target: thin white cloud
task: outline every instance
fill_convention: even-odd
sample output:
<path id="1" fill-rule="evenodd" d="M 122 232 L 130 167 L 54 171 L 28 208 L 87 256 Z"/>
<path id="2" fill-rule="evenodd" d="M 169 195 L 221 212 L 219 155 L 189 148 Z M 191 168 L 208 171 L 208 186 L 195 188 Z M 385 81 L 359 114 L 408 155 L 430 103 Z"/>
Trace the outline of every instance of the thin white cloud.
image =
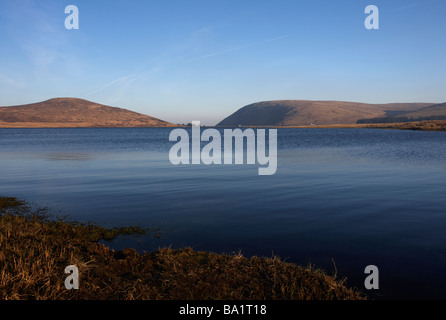
<path id="1" fill-rule="evenodd" d="M 28 77 L 34 74 L 34 80 L 39 81 L 53 74 L 54 70 L 50 69 L 57 63 L 62 66 L 64 61 L 68 61 L 72 58 L 67 52 L 65 47 L 68 41 L 66 31 L 60 23 L 59 18 L 54 15 L 54 11 L 44 2 L 38 3 L 35 1 L 11 1 L 5 9 L 5 22 L 10 38 L 13 39 L 14 45 L 27 57 L 23 64 L 28 64 L 26 71 Z"/>
<path id="2" fill-rule="evenodd" d="M 83 93 L 82 95 L 92 95 L 99 92 L 111 87 L 115 85 L 124 85 L 128 83 L 128 82 L 132 82 L 134 77 L 135 77 L 135 74 L 128 74 L 128 75 L 115 79 L 107 83 L 90 90 Z"/>
<path id="3" fill-rule="evenodd" d="M 168 59 L 155 63 L 153 61 L 144 63 L 143 65 L 134 71 L 128 74 L 115 79 L 108 82 L 97 87 L 82 93 L 83 96 L 89 96 L 93 95 L 110 88 L 114 87 L 118 87 L 122 89 L 123 87 L 127 87 L 135 81 L 139 79 L 143 74 L 155 73 L 162 70 L 166 66 L 181 58 L 171 58 L 173 59 Z"/>
<path id="4" fill-rule="evenodd" d="M 26 83 L 22 81 L 18 81 L 13 78 L 9 76 L 0 74 L 0 82 L 14 87 L 25 87 L 26 85 Z"/>
<path id="5" fill-rule="evenodd" d="M 240 46 L 223 50 L 221 51 L 208 54 L 192 59 L 186 62 L 190 62 L 204 59 L 221 55 L 232 52 L 238 51 L 247 48 L 279 40 L 290 37 L 292 35 L 288 34 L 284 35 L 270 39 L 257 42 L 255 42 Z"/>
<path id="6" fill-rule="evenodd" d="M 251 43 L 244 45 L 227 49 L 222 51 L 207 54 L 185 61 L 183 56 L 191 47 L 195 47 L 201 35 L 208 35 L 212 32 L 207 26 L 191 33 L 188 39 L 181 45 L 177 44 L 173 51 L 173 52 L 179 55 L 173 58 L 168 58 L 169 55 L 172 55 L 172 51 L 161 56 L 162 60 L 160 60 L 160 57 L 144 63 L 136 70 L 125 75 L 112 80 L 104 84 L 98 86 L 81 94 L 83 96 L 90 97 L 106 90 L 116 88 L 114 89 L 121 92 L 127 88 L 133 83 L 144 75 L 155 74 L 164 70 L 169 65 L 175 62 L 183 62 L 187 63 L 225 54 L 241 50 L 247 48 L 272 42 L 287 38 L 291 36 L 290 34 L 283 35 L 278 37 Z"/>
<path id="7" fill-rule="evenodd" d="M 420 6 L 430 2 L 433 2 L 431 1 L 420 1 L 418 2 L 417 2 L 410 4 L 395 8 L 393 11 L 398 11 L 407 9 Z"/>

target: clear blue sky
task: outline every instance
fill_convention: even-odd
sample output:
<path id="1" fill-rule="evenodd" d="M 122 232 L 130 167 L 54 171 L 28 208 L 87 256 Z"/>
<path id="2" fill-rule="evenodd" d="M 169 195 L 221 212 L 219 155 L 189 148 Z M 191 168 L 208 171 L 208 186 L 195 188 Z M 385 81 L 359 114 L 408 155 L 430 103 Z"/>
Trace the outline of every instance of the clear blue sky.
<path id="1" fill-rule="evenodd" d="M 446 102 L 446 1 L 442 0 L 273 0 L 125 0 L 0 0 L 0 105 L 14 105 L 41 101 L 54 97 L 78 97 L 105 104 L 122 107 L 177 123 L 199 120 L 206 124 L 214 124 L 244 105 L 259 101 L 284 99 L 339 100 L 375 103 L 398 102 Z M 380 30 L 368 30 L 364 27 L 365 7 L 370 4 L 378 6 L 380 13 Z M 79 8 L 79 30 L 65 30 L 65 7 L 72 4 Z"/>

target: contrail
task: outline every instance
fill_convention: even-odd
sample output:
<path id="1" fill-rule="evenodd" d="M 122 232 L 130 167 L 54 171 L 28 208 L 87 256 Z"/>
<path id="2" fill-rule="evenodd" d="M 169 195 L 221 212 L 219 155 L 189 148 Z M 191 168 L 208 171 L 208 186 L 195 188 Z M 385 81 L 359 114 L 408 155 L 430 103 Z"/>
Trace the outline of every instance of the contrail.
<path id="1" fill-rule="evenodd" d="M 430 1 L 424 1 L 418 2 L 403 6 L 393 9 L 393 11 L 397 11 L 406 9 L 422 5 L 423 4 L 425 4 L 429 2 L 432 2 L 432 0 Z"/>
<path id="2" fill-rule="evenodd" d="M 243 49 L 254 46 L 271 42 L 286 38 L 292 36 L 289 34 L 285 35 L 270 39 L 252 43 L 237 47 L 232 48 L 217 52 L 204 55 L 200 57 L 195 58 L 188 61 L 186 62 L 190 62 L 205 59 L 207 58 L 216 56 L 231 52 L 237 51 Z"/>
<path id="3" fill-rule="evenodd" d="M 97 87 L 89 90 L 83 93 L 83 95 L 91 95 L 97 93 L 117 84 L 127 83 L 132 81 L 138 77 L 147 67 L 151 63 L 146 63 L 135 71 L 126 75 L 113 80 L 107 83 Z M 245 45 L 232 48 L 221 51 L 208 54 L 186 61 L 184 62 L 190 62 L 205 59 L 211 57 L 233 52 L 250 47 L 259 45 L 271 42 L 280 40 L 291 36 L 290 34 L 286 34 L 281 36 L 270 39 L 265 40 L 251 43 Z M 181 60 L 181 58 L 173 58 L 157 63 L 151 70 L 155 70 L 176 61 Z"/>
<path id="4" fill-rule="evenodd" d="M 104 90 L 116 84 L 125 84 L 130 83 L 139 77 L 147 68 L 153 62 L 147 62 L 133 72 L 121 77 L 115 79 L 107 83 L 95 88 L 89 90 L 83 93 L 83 95 L 91 95 Z M 170 59 L 160 62 L 156 63 L 149 71 L 155 71 L 160 68 L 173 62 L 179 60 L 179 58 Z"/>

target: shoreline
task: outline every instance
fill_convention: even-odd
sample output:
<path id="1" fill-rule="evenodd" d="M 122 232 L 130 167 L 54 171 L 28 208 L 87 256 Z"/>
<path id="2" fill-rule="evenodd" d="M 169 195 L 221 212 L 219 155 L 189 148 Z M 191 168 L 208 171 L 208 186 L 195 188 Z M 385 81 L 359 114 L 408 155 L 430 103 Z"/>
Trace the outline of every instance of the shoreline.
<path id="1" fill-rule="evenodd" d="M 366 296 L 355 289 L 348 288 L 345 284 L 346 279 L 340 279 L 312 266 L 303 267 L 283 261 L 276 257 L 255 257 L 247 258 L 238 253 L 230 255 L 199 251 L 188 248 L 179 249 L 161 248 L 154 252 L 139 253 L 132 248 L 116 251 L 98 241 L 105 239 L 110 241 L 119 235 L 141 233 L 141 228 L 131 227 L 108 229 L 92 224 L 88 225 L 73 221 L 51 218 L 45 209 L 33 209 L 25 202 L 13 197 L 0 197 L 0 300 L 7 300 L 156 300 L 366 300 Z M 67 290 L 64 286 L 64 281 L 67 276 L 63 270 L 71 264 L 79 268 L 79 290 Z"/>
<path id="2" fill-rule="evenodd" d="M 341 124 L 319 125 L 308 125 L 286 126 L 257 126 L 251 125 L 235 126 L 231 128 L 275 128 L 279 129 L 294 128 L 328 128 L 326 129 L 334 128 L 375 129 L 392 129 L 405 130 L 428 131 L 446 131 L 446 120 L 426 120 L 424 121 L 419 121 L 399 123 L 381 123 L 359 124 Z M 57 128 L 61 129 L 66 128 L 173 128 L 183 128 L 191 127 L 186 125 L 146 126 L 97 126 L 84 124 L 77 124 L 55 123 L 50 124 L 46 123 L 8 123 L 0 122 L 0 129 L 52 129 Z M 209 128 L 226 128 L 228 127 L 214 126 L 202 126 Z"/>
<path id="3" fill-rule="evenodd" d="M 287 128 L 326 128 L 328 129 L 333 128 L 348 129 L 346 128 L 361 129 L 387 129 L 404 130 L 427 131 L 446 131 L 446 120 L 429 120 L 425 121 L 421 121 L 398 123 L 381 123 L 359 124 L 342 124 L 320 125 L 312 125 L 290 126 L 263 126 L 261 127 L 286 129 Z M 256 128 L 260 128 L 260 126 L 244 126 L 247 127 Z"/>
<path id="4" fill-rule="evenodd" d="M 0 129 L 55 129 L 53 128 L 59 129 L 68 128 L 66 129 L 77 128 L 168 128 L 185 127 L 181 125 L 150 126 L 129 126 L 111 125 L 105 126 L 107 125 L 98 125 L 84 124 L 74 123 L 70 124 L 64 123 L 33 123 L 29 122 L 25 123 L 10 123 L 0 122 Z"/>

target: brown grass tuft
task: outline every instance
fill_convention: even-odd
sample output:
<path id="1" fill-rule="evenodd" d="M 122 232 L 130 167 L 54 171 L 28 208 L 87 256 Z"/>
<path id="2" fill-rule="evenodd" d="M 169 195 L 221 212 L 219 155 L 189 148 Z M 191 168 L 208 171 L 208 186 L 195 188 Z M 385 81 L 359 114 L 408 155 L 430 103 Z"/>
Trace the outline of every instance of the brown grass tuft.
<path id="1" fill-rule="evenodd" d="M 101 239 L 110 239 L 122 233 L 141 232 L 138 228 L 107 229 L 94 225 L 62 220 L 51 220 L 45 210 L 32 210 L 26 203 L 15 198 L 0 198 L 0 299 L 48 299 L 52 300 L 65 299 L 125 299 L 132 300 L 151 299 L 182 300 L 215 299 L 253 300 L 274 299 L 286 300 L 295 299 L 303 300 L 314 299 L 318 300 L 335 299 L 365 299 L 361 294 L 344 286 L 344 282 L 310 266 L 305 268 L 273 258 L 244 257 L 240 254 L 232 255 L 222 255 L 209 252 L 198 252 L 188 248 L 177 250 L 165 248 L 149 253 L 141 254 L 132 249 L 115 251 L 97 242 Z M 79 269 L 79 290 L 67 290 L 64 285 L 65 275 L 64 270 L 67 265 L 76 265 Z"/>

